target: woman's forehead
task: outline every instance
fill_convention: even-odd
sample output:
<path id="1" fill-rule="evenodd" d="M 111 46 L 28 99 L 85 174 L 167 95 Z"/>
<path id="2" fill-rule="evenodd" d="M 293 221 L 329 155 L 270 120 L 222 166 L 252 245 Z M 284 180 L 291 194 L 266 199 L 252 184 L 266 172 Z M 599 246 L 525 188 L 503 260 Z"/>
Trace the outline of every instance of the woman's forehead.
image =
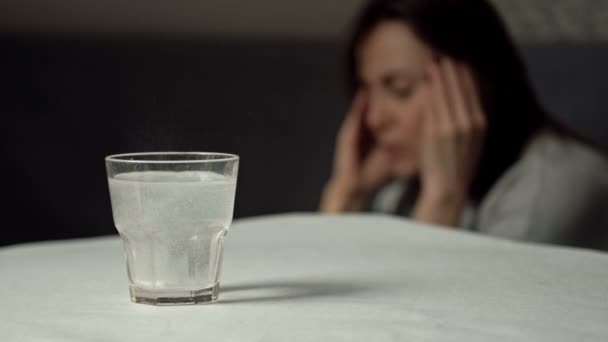
<path id="1" fill-rule="evenodd" d="M 424 61 L 430 54 L 429 48 L 423 43 L 418 38 L 406 24 L 396 21 L 387 21 L 379 24 L 369 33 L 361 43 L 357 52 L 358 67 L 362 77 L 372 77 L 389 72 L 397 72 L 405 74 L 411 73 L 416 74 L 424 67 Z"/>

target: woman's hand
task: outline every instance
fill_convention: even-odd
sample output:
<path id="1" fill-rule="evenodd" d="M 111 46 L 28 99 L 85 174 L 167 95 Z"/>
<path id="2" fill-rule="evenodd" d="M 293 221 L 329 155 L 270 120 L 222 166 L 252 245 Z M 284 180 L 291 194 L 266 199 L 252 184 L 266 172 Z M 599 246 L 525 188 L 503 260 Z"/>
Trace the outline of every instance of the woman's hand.
<path id="1" fill-rule="evenodd" d="M 367 94 L 360 90 L 354 98 L 350 109 L 342 125 L 337 137 L 332 176 L 325 187 L 321 204 L 321 211 L 328 212 L 359 211 L 365 207 L 372 193 L 388 180 L 390 173 L 390 163 L 387 155 L 374 145 L 372 136 L 365 126 L 365 114 L 367 110 Z"/>
<path id="2" fill-rule="evenodd" d="M 423 136 L 421 146 L 421 189 L 413 215 L 415 219 L 427 222 L 449 226 L 458 226 L 463 209 L 467 203 L 471 183 L 474 176 L 482 147 L 486 123 L 485 116 L 481 107 L 479 93 L 469 68 L 444 57 L 440 61 L 430 63 L 428 71 L 429 78 L 425 85 L 427 104 L 427 110 L 423 115 Z"/>

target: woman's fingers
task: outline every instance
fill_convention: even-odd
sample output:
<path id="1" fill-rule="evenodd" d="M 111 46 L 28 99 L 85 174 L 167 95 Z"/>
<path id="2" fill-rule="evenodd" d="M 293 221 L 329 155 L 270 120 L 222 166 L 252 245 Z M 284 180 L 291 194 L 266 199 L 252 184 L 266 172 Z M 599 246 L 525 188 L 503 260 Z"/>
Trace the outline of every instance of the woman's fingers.
<path id="1" fill-rule="evenodd" d="M 353 99 L 348 115 L 358 117 L 359 119 L 362 118 L 364 112 L 367 105 L 367 95 L 365 91 L 363 90 L 358 90 Z"/>
<path id="2" fill-rule="evenodd" d="M 367 105 L 367 101 L 365 92 L 359 90 L 354 97 L 350 108 L 342 125 L 338 134 L 338 147 L 342 150 L 356 149 L 360 138 L 363 121 L 364 113 Z"/>
<path id="3" fill-rule="evenodd" d="M 365 128 L 365 114 L 367 110 L 368 97 L 365 91 L 360 90 L 354 97 L 349 111 L 339 132 L 338 144 L 338 148 L 335 159 L 336 165 L 334 167 L 342 177 L 350 178 L 350 181 L 354 181 L 356 187 L 365 192 L 372 191 L 383 183 L 390 175 L 390 160 L 384 151 L 377 147 L 372 147 L 370 151 L 361 151 L 363 144 L 362 144 L 366 137 L 364 132 Z"/>
<path id="4" fill-rule="evenodd" d="M 431 114 L 428 120 L 432 120 L 432 125 L 436 127 L 437 133 L 449 135 L 453 128 L 452 119 L 450 116 L 450 111 L 449 104 L 447 100 L 447 90 L 443 79 L 442 72 L 437 62 L 432 61 L 429 65 L 428 71 L 429 73 L 429 92 L 430 110 Z"/>
<path id="5" fill-rule="evenodd" d="M 450 113 L 455 125 L 455 132 L 459 137 L 467 139 L 472 129 L 472 122 L 470 110 L 467 105 L 467 101 L 464 89 L 460 81 L 461 75 L 461 66 L 457 64 L 448 58 L 444 58 L 441 64 L 441 68 L 444 79 L 448 97 L 447 101 L 450 105 Z"/>
<path id="6" fill-rule="evenodd" d="M 425 81 L 420 85 L 424 103 L 424 108 L 421 116 L 420 127 L 422 134 L 422 147 L 428 143 L 437 135 L 437 125 L 438 119 L 436 114 L 437 112 L 437 105 L 434 100 L 436 96 L 434 96 L 429 79 L 429 81 Z"/>
<path id="7" fill-rule="evenodd" d="M 472 120 L 473 126 L 476 131 L 482 130 L 481 131 L 485 130 L 486 122 L 485 116 L 481 104 L 481 99 L 479 90 L 473 78 L 473 75 L 469 67 L 463 66 L 460 73 L 460 78 L 462 86 L 465 92 L 465 96 Z"/>

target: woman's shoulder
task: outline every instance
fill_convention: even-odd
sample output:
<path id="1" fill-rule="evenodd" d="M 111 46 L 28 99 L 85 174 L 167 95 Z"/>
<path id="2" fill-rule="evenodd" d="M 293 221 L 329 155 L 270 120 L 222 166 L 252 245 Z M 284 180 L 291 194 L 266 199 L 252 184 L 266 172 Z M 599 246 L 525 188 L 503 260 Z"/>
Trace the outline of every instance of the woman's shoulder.
<path id="1" fill-rule="evenodd" d="M 492 234 L 529 240 L 569 244 L 577 244 L 583 230 L 593 228 L 581 226 L 593 224 L 601 226 L 608 224 L 608 211 L 601 209 L 602 203 L 608 203 L 608 159 L 602 151 L 575 138 L 552 129 L 543 129 L 533 137 L 519 160 L 495 184 L 481 204 L 478 225 L 478 229 Z"/>
<path id="2" fill-rule="evenodd" d="M 565 176 L 592 176 L 592 180 L 596 176 L 603 178 L 608 176 L 608 155 L 598 147 L 570 135 L 551 128 L 545 128 L 540 131 L 533 137 L 520 160 L 515 166 L 523 166 L 540 163 L 548 167 L 547 172 L 561 174 Z M 584 178 L 579 181 L 589 180 Z"/>
<path id="3" fill-rule="evenodd" d="M 508 169 L 488 193 L 509 193 L 508 189 L 516 189 L 523 187 L 529 191 L 535 189 L 541 191 L 550 186 L 562 188 L 595 183 L 608 187 L 608 156 L 598 148 L 573 137 L 551 128 L 543 128 L 530 141 L 518 161 Z"/>

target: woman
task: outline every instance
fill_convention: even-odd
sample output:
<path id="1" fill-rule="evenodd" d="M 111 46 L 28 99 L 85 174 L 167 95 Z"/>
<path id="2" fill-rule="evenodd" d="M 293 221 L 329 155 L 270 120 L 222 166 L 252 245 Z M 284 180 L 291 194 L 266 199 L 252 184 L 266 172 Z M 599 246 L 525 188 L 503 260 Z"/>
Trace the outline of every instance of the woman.
<path id="1" fill-rule="evenodd" d="M 567 132 L 547 117 L 534 95 L 521 60 L 499 17 L 490 4 L 483 0 L 379 0 L 369 2 L 358 17 L 348 49 L 348 73 L 353 102 L 338 134 L 332 175 L 324 190 L 321 206 L 323 212 L 361 211 L 367 209 L 404 214 L 420 221 L 452 227 L 460 227 L 511 238 L 608 249 L 608 161 L 599 151 Z"/>

